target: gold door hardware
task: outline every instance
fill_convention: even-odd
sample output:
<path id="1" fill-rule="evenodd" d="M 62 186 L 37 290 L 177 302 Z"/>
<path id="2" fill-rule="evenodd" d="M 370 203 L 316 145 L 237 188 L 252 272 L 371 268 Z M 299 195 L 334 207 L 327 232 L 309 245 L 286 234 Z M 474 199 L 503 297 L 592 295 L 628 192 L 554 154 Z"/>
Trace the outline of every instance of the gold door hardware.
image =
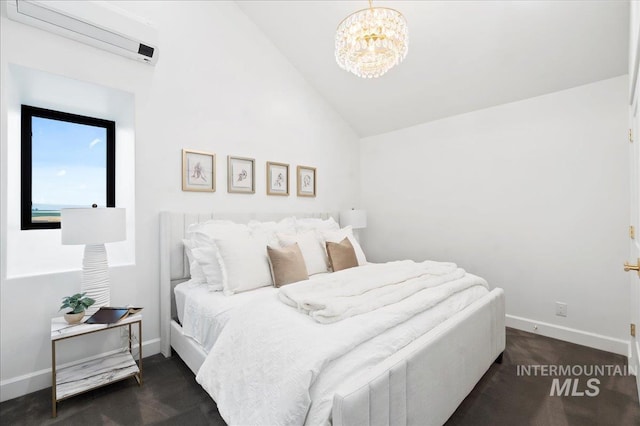
<path id="1" fill-rule="evenodd" d="M 631 323 L 630 326 L 630 335 L 633 337 L 637 336 L 636 335 L 636 325 L 633 323 Z"/>
<path id="2" fill-rule="evenodd" d="M 634 226 L 630 226 L 629 229 L 629 235 L 631 239 L 635 239 L 635 230 Z"/>
<path id="3" fill-rule="evenodd" d="M 640 258 L 638 258 L 638 263 L 637 261 L 636 265 L 632 265 L 627 262 L 624 263 L 624 271 L 628 272 L 629 271 L 637 271 L 638 273 L 639 278 L 640 276 Z"/>

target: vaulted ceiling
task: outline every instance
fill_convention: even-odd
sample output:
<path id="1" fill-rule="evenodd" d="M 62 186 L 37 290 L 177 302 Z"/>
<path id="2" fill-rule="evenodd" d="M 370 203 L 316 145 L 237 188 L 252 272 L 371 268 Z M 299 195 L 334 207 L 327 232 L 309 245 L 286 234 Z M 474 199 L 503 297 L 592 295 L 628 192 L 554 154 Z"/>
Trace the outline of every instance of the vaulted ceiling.
<path id="1" fill-rule="evenodd" d="M 628 70 L 629 2 L 612 0 L 588 1 L 374 1 L 374 5 L 394 8 L 404 14 L 409 24 L 409 52 L 404 62 L 378 79 L 362 79 L 339 68 L 334 58 L 334 37 L 337 24 L 349 14 L 368 6 L 367 1 L 292 1 L 238 0 L 239 6 L 301 73 L 344 118 L 360 136 L 374 135 L 453 115 L 549 93 L 625 74 Z"/>

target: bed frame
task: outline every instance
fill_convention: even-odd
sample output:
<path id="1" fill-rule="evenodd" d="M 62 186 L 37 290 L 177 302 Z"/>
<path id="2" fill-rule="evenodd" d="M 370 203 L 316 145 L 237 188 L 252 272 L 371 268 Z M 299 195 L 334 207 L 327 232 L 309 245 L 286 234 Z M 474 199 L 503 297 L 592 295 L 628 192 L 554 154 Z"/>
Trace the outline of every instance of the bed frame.
<path id="1" fill-rule="evenodd" d="M 443 425 L 496 359 L 500 360 L 505 347 L 505 324 L 504 293 L 502 289 L 494 289 L 489 294 L 450 318 L 364 374 L 341 385 L 334 395 L 332 418 L 333 426 L 378 425 Z M 173 288 L 189 278 L 189 269 L 182 243 L 188 225 L 211 219 L 227 219 L 246 224 L 250 220 L 278 220 L 286 216 L 331 218 L 339 219 L 335 213 L 246 214 L 188 213 L 162 212 L 160 216 L 160 304 L 161 352 L 169 358 L 172 348 L 195 374 L 205 360 L 206 354 L 194 340 L 183 334 L 181 325 L 177 321 Z"/>

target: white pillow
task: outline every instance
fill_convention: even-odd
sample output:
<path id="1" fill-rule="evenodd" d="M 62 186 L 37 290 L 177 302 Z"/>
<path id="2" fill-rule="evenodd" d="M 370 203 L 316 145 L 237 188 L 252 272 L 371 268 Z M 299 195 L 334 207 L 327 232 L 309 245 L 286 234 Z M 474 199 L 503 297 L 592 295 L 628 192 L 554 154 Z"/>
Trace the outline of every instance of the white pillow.
<path id="1" fill-rule="evenodd" d="M 250 232 L 248 226 L 243 224 L 238 224 L 228 220 L 210 220 L 208 221 L 189 225 L 186 234 L 187 238 L 193 242 L 195 246 L 199 247 L 213 244 L 215 239 L 225 238 L 234 238 L 240 236 L 249 236 Z"/>
<path id="2" fill-rule="evenodd" d="M 277 234 L 280 244 L 284 247 L 297 243 L 304 259 L 308 274 L 311 275 L 330 271 L 330 267 L 326 251 L 324 247 L 324 242 L 317 232 L 312 230 L 296 234 Z"/>
<path id="3" fill-rule="evenodd" d="M 219 220 L 215 219 L 189 225 L 186 234 L 189 239 L 190 249 L 191 253 L 201 270 L 204 277 L 203 282 L 207 282 L 210 291 L 219 291 L 223 290 L 223 284 L 222 271 L 218 259 L 218 249 L 215 243 L 215 239 L 230 239 L 250 236 L 249 229 L 246 225 L 238 224 L 228 220 Z"/>
<path id="4" fill-rule="evenodd" d="M 218 256 L 218 246 L 210 245 L 209 246 L 195 247 L 191 250 L 193 256 L 199 265 L 201 270 L 208 285 L 210 291 L 223 291 L 223 279 L 222 270 L 219 263 Z"/>
<path id="5" fill-rule="evenodd" d="M 340 229 L 339 225 L 332 217 L 328 217 L 330 218 L 325 220 L 318 218 L 300 218 L 296 219 L 296 227 L 299 232 L 310 230 L 316 230 L 320 231 L 325 230 L 336 230 L 336 231 Z"/>
<path id="6" fill-rule="evenodd" d="M 322 235 L 325 241 L 337 243 L 341 242 L 345 237 L 349 239 L 354 249 L 359 266 L 367 264 L 367 261 L 364 253 L 359 243 L 355 238 L 353 234 L 351 225 L 336 231 L 321 231 L 321 235 Z"/>
<path id="7" fill-rule="evenodd" d="M 288 217 L 276 222 L 267 222 L 251 221 L 248 223 L 248 227 L 253 237 L 265 245 L 265 251 L 267 245 L 273 246 L 277 246 L 279 243 L 276 233 L 296 233 L 296 221 L 295 217 Z"/>
<path id="8" fill-rule="evenodd" d="M 265 247 L 250 236 L 227 239 L 216 239 L 215 243 L 218 249 L 217 257 L 222 273 L 223 290 L 225 295 L 231 295 L 235 293 L 254 289 L 266 286 L 273 285 L 269 263 Z"/>
<path id="9" fill-rule="evenodd" d="M 188 260 L 191 280 L 195 283 L 203 283 L 207 281 L 202 268 L 198 262 L 195 258 L 192 252 L 194 247 L 193 243 L 189 240 L 183 238 L 183 242 Z"/>

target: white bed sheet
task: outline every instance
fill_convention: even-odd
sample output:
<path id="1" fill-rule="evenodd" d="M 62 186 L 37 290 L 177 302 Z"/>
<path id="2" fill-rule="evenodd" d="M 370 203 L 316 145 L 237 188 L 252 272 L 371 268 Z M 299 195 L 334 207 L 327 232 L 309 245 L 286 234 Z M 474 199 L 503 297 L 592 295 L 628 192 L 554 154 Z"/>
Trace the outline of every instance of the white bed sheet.
<path id="1" fill-rule="evenodd" d="M 256 300 L 265 299 L 271 294 L 275 294 L 278 290 L 270 286 L 226 296 L 220 291 L 210 292 L 206 283 L 196 283 L 190 280 L 176 285 L 174 289 L 177 313 L 185 335 L 190 337 L 203 347 L 204 353 L 209 353 L 221 332 L 231 317 L 234 310 Z M 309 278 L 314 279 L 327 274 L 315 274 Z"/>
<path id="2" fill-rule="evenodd" d="M 198 283 L 193 283 L 191 280 L 177 284 L 174 288 L 174 291 L 176 307 L 177 315 L 179 321 L 182 325 L 183 320 L 184 306 L 187 295 L 191 288 L 198 285 Z"/>
<path id="3" fill-rule="evenodd" d="M 206 283 L 200 284 L 189 281 L 175 286 L 177 310 L 184 334 L 190 337 L 202 346 L 203 350 L 208 353 L 215 343 L 218 337 L 232 315 L 232 311 L 252 301 L 265 297 L 278 290 L 273 287 L 265 287 L 228 296 L 224 295 L 222 291 L 210 292 Z"/>

